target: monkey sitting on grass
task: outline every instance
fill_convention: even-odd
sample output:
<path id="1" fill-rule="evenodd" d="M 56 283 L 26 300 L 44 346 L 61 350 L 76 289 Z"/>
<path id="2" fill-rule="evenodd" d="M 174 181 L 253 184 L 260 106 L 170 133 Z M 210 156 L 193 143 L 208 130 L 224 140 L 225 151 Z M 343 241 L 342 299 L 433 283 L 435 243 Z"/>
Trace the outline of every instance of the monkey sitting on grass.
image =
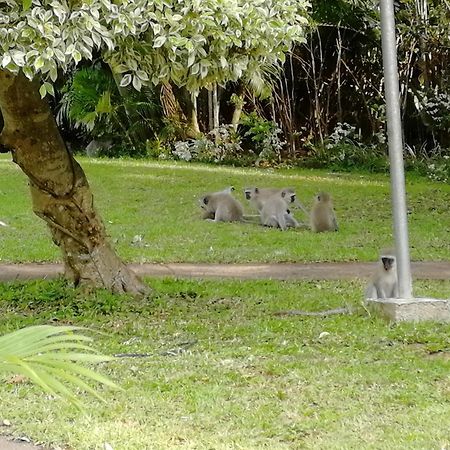
<path id="1" fill-rule="evenodd" d="M 265 226 L 279 228 L 284 231 L 289 227 L 297 228 L 299 224 L 296 219 L 292 216 L 283 191 L 281 194 L 276 194 L 270 197 L 264 204 L 260 212 L 261 224 Z"/>
<path id="2" fill-rule="evenodd" d="M 398 298 L 399 295 L 398 286 L 396 260 L 395 252 L 391 249 L 386 249 L 381 252 L 378 265 L 375 272 L 365 292 L 365 299 L 375 299 Z"/>
<path id="3" fill-rule="evenodd" d="M 329 193 L 325 192 L 320 192 L 315 198 L 315 202 L 311 211 L 310 216 L 310 227 L 313 232 L 338 231 L 338 226 L 336 217 L 331 197 Z"/>
<path id="4" fill-rule="evenodd" d="M 221 191 L 207 194 L 201 197 L 200 201 L 200 205 L 203 210 L 202 218 L 215 221 L 216 222 L 224 222 L 243 221 L 243 208 L 240 202 L 231 195 L 231 192 L 235 190 L 232 186 Z"/>
<path id="5" fill-rule="evenodd" d="M 295 190 L 291 188 L 267 188 L 251 187 L 249 188 L 245 188 L 244 191 L 245 198 L 250 201 L 250 204 L 260 213 L 265 204 L 271 197 L 275 196 L 282 196 L 286 203 L 290 206 L 295 206 L 301 209 L 307 217 L 309 217 L 309 213 L 301 202 L 297 198 Z"/>

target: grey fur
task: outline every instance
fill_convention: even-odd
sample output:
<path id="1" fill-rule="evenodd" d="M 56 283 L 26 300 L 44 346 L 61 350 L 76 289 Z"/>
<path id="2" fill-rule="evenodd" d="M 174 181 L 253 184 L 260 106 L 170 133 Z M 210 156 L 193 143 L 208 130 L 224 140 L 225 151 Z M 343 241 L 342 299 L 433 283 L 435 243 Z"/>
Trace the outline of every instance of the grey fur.
<path id="1" fill-rule="evenodd" d="M 398 289 L 397 271 L 396 262 L 396 257 L 393 251 L 385 251 L 381 252 L 378 265 L 374 275 L 373 276 L 365 291 L 365 299 L 371 299 L 398 298 L 399 294 Z"/>
<path id="2" fill-rule="evenodd" d="M 315 202 L 310 215 L 310 227 L 313 232 L 338 231 L 338 226 L 332 200 L 330 194 L 324 192 L 320 192 L 315 198 Z"/>

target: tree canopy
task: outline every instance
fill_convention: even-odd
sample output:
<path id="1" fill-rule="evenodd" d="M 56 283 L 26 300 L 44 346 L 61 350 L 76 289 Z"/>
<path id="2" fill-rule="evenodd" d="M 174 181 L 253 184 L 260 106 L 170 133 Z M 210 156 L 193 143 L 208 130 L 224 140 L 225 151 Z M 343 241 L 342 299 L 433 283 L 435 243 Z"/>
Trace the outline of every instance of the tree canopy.
<path id="1" fill-rule="evenodd" d="M 145 84 L 171 81 L 194 92 L 213 82 L 223 83 L 229 80 L 236 81 L 246 73 L 259 73 L 262 65 L 272 65 L 284 60 L 284 56 L 294 42 L 303 40 L 307 6 L 307 0 L 231 0 L 227 1 L 205 0 L 190 0 L 183 2 L 175 0 L 123 0 L 117 3 L 106 0 L 78 1 L 67 2 L 58 0 L 25 0 L 21 2 L 13 0 L 3 0 L 0 7 L 0 67 L 17 74 L 20 69 L 30 79 L 37 75 L 46 78 L 40 93 L 54 92 L 50 82 L 56 81 L 59 69 L 67 71 L 83 59 L 91 60 L 99 53 L 115 72 L 122 74 L 122 87 L 131 83 L 138 91 Z"/>

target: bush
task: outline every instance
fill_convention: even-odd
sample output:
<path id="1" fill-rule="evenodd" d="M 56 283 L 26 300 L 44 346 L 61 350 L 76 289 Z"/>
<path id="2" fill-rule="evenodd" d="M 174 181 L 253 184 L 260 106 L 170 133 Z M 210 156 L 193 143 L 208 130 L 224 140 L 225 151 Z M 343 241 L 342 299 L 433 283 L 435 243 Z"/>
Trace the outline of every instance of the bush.
<path id="1" fill-rule="evenodd" d="M 252 151 L 245 151 L 241 146 L 241 138 L 232 125 L 223 125 L 199 139 L 184 141 L 179 141 L 174 143 L 173 155 L 177 158 L 186 161 L 193 161 L 213 163 L 239 165 L 243 166 L 252 165 L 256 158 Z"/>
<path id="2" fill-rule="evenodd" d="M 251 151 L 256 155 L 255 165 L 260 166 L 271 166 L 276 165 L 282 162 L 282 152 L 286 145 L 286 141 L 281 139 L 282 130 L 275 122 L 264 119 L 253 112 L 242 116 L 241 123 L 240 132 L 243 136 L 244 148 L 246 148 L 245 142 Z"/>
<path id="3" fill-rule="evenodd" d="M 444 155 L 445 156 L 429 157 L 424 157 L 408 161 L 407 169 L 417 172 L 420 175 L 425 176 L 433 181 L 440 182 L 448 183 L 450 179 L 450 156 Z"/>
<path id="4" fill-rule="evenodd" d="M 324 145 L 312 146 L 307 156 L 301 160 L 303 166 L 315 168 L 327 168 L 333 170 L 347 171 L 356 170 L 366 170 L 370 172 L 386 172 L 389 168 L 389 160 L 382 136 L 376 136 L 378 143 L 367 145 L 359 141 L 359 137 L 355 132 L 355 127 L 345 123 L 338 123 L 334 131 L 325 142 Z"/>
<path id="5" fill-rule="evenodd" d="M 147 87 L 138 92 L 131 88 L 122 88 L 120 91 L 109 69 L 100 65 L 78 69 L 66 83 L 62 90 L 64 96 L 60 99 L 57 120 L 58 124 L 69 130 L 72 134 L 76 131 L 79 137 L 86 142 L 110 142 L 110 145 L 100 146 L 95 156 L 118 157 L 126 156 L 137 157 L 147 156 L 146 140 L 157 138 L 158 134 L 164 127 L 159 100 L 155 91 Z"/>

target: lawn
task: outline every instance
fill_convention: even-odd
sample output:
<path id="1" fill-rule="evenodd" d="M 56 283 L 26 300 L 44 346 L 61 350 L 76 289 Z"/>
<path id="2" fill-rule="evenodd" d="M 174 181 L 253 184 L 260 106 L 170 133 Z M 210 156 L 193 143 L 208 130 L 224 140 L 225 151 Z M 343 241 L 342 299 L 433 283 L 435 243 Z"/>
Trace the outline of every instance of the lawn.
<path id="1" fill-rule="evenodd" d="M 432 323 L 388 325 L 379 318 L 369 316 L 360 303 L 362 282 L 194 281 L 150 280 L 156 292 L 151 299 L 140 301 L 98 293 L 81 297 L 60 281 L 5 285 L 0 286 L 0 333 L 30 324 L 45 323 L 85 325 L 105 333 L 98 335 L 97 344 L 104 353 L 149 353 L 146 358 L 121 358 L 100 368 L 123 387 L 124 391 L 101 390 L 107 405 L 79 394 L 86 404 L 87 413 L 83 414 L 64 402 L 41 393 L 31 385 L 7 380 L 0 392 L 1 418 L 9 420 L 13 427 L 0 427 L 1 432 L 30 436 L 33 440 L 78 450 L 104 449 L 107 442 L 114 450 L 227 449 L 409 449 L 444 449 L 450 446 L 448 419 L 450 408 L 450 325 Z M 322 317 L 280 316 L 275 312 L 297 308 L 316 311 L 345 305 L 352 307 L 354 314 Z M 442 296 L 449 292 L 450 282 L 417 283 L 418 295 Z"/>
<path id="2" fill-rule="evenodd" d="M 144 358 L 120 358 L 97 368 L 123 387 L 123 392 L 100 387 L 106 405 L 80 392 L 86 407 L 84 414 L 62 400 L 49 397 L 31 385 L 11 377 L 2 380 L 0 421 L 11 421 L 11 427 L 0 426 L 0 434 L 27 435 L 33 440 L 72 450 L 157 450 L 186 449 L 204 450 L 371 449 L 450 449 L 450 324 L 389 324 L 368 314 L 361 302 L 364 281 L 356 278 L 350 282 L 316 281 L 308 282 L 152 279 L 145 280 L 154 288 L 151 297 L 139 300 L 98 291 L 83 295 L 60 280 L 0 284 L 0 334 L 33 324 L 75 324 L 95 330 L 96 344 L 104 354 L 147 353 Z M 392 243 L 388 178 L 382 175 L 330 174 L 323 171 L 291 170 L 268 171 L 168 162 L 91 160 L 81 157 L 99 208 L 119 254 L 129 262 L 157 262 L 372 261 L 380 248 Z M 321 189 L 332 192 L 341 231 L 321 235 L 299 229 L 282 232 L 250 224 L 218 224 L 200 220 L 199 195 L 234 185 L 243 204 L 242 188 L 250 185 L 295 187 L 301 200 L 311 207 L 313 195 Z M 0 228 L 0 262 L 57 261 L 59 256 L 44 225 L 32 213 L 25 177 L 3 154 L 0 158 L 0 220 L 10 225 Z M 412 257 L 417 260 L 446 260 L 449 254 L 450 186 L 412 177 L 407 185 Z M 450 281 L 420 281 L 414 284 L 416 296 L 449 298 Z M 278 315 L 280 311 L 295 309 L 318 311 L 348 306 L 353 314 L 322 317 Z"/>
<path id="3" fill-rule="evenodd" d="M 379 175 L 335 174 L 317 171 L 295 169 L 285 170 L 263 170 L 212 166 L 172 162 L 80 159 L 91 184 L 96 202 L 119 254 L 128 262 L 231 262 L 373 261 L 377 256 L 378 250 L 392 244 L 391 210 L 388 177 Z M 338 233 L 314 234 L 304 228 L 283 232 L 250 224 L 217 224 L 201 220 L 198 199 L 203 192 L 219 190 L 230 185 L 235 185 L 237 197 L 244 203 L 248 213 L 254 212 L 245 202 L 242 190 L 248 185 L 271 186 L 293 186 L 297 191 L 298 197 L 310 208 L 315 193 L 326 189 L 333 195 L 340 228 Z M 42 261 L 56 261 L 61 256 L 51 242 L 45 225 L 32 214 L 26 178 L 3 154 L 0 158 L 0 220 L 9 224 L 8 228 L 0 227 L 0 261 L 7 262 Z M 414 260 L 446 260 L 450 252 L 450 186 L 431 182 L 417 177 L 407 181 L 411 255 Z M 299 220 L 305 219 L 299 210 L 294 213 Z"/>

